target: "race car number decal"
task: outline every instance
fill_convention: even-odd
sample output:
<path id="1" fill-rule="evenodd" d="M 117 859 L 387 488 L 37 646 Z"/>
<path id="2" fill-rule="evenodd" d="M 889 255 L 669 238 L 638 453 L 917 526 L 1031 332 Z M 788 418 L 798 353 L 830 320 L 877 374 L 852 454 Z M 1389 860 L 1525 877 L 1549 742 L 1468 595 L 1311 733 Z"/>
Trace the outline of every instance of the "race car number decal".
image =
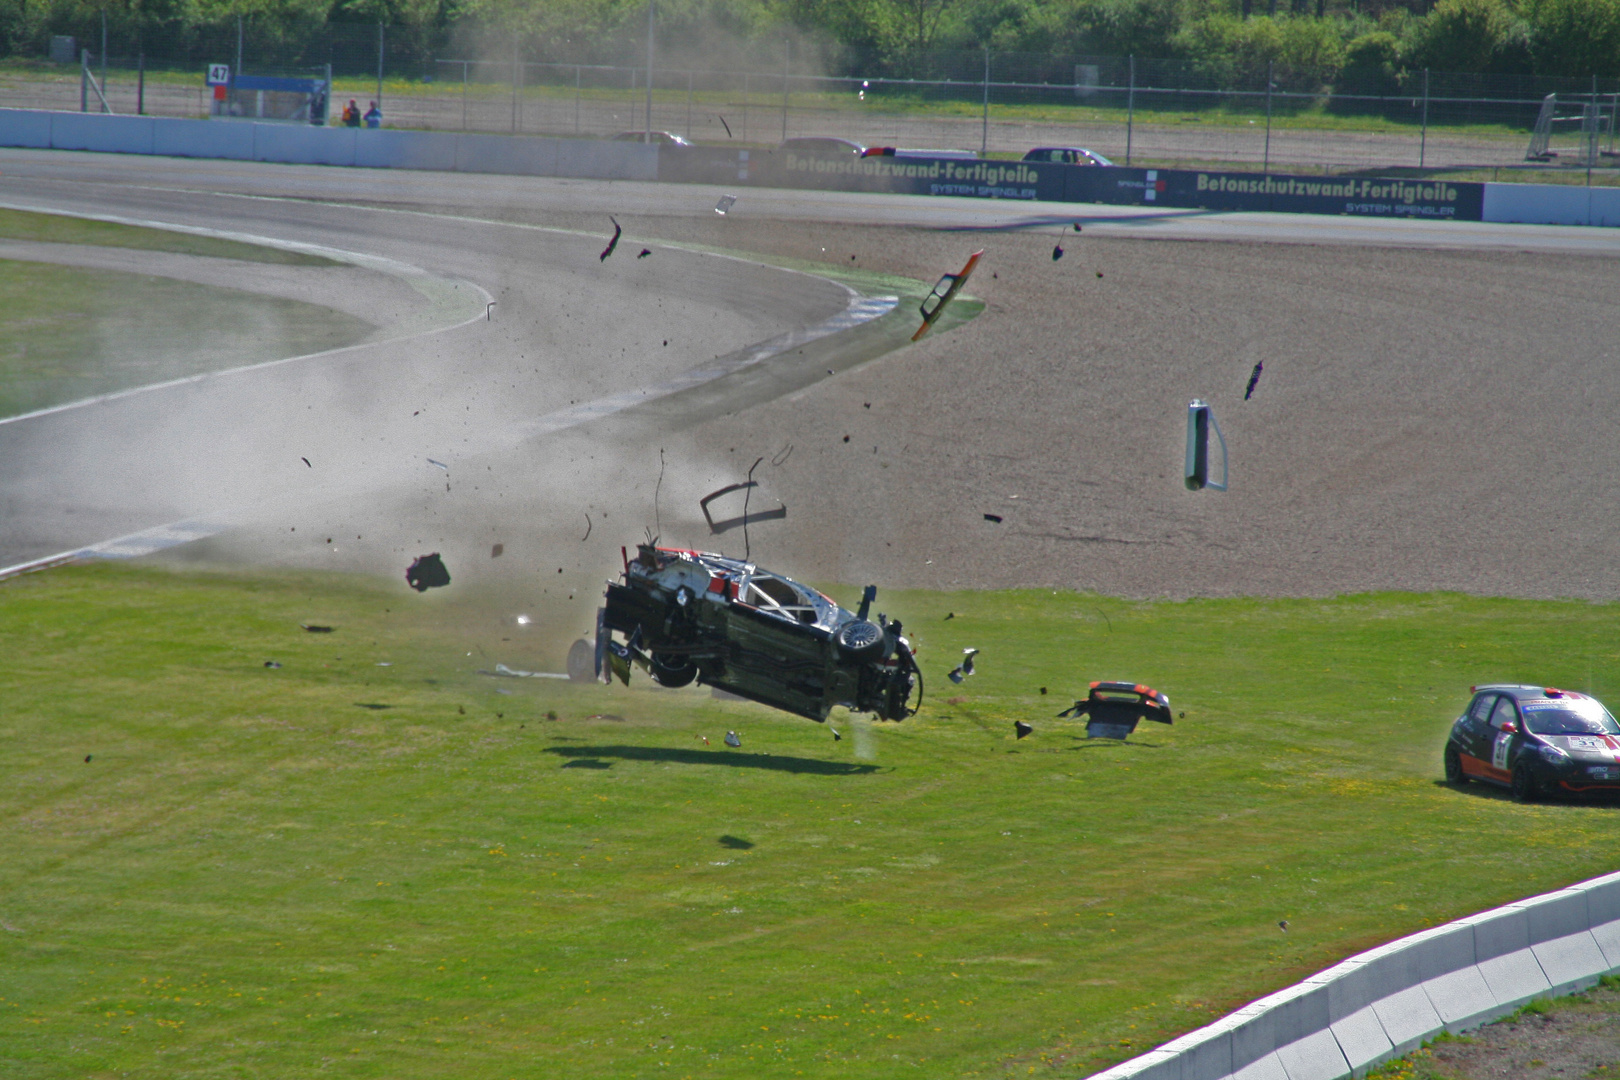
<path id="1" fill-rule="evenodd" d="M 1576 736 L 1569 738 L 1569 746 L 1573 749 L 1588 749 L 1603 750 L 1609 748 L 1602 738 Z"/>
<path id="2" fill-rule="evenodd" d="M 1508 754 L 1513 734 L 1506 732 L 1500 732 L 1496 738 L 1493 748 L 1493 767 L 1504 770 L 1508 769 Z"/>

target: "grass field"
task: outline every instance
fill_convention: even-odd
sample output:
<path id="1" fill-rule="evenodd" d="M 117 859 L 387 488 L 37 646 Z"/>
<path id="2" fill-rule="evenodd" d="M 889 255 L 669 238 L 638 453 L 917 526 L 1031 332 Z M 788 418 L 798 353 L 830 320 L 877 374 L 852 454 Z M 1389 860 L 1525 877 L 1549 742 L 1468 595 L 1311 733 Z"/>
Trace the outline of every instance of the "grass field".
<path id="1" fill-rule="evenodd" d="M 168 571 L 98 564 L 0 583 L 0 845 L 0 1072 L 9 1077 L 760 1077 L 1073 1075 L 1125 1057 L 1374 942 L 1616 868 L 1616 823 L 1610 806 L 1518 805 L 1480 789 L 1439 784 L 1438 747 L 1471 682 L 1515 678 L 1605 691 L 1617 683 L 1620 606 L 1428 596 L 1138 603 L 1063 592 L 880 595 L 919 642 L 932 696 L 920 715 L 896 726 L 835 717 L 840 732 L 703 693 L 480 677 L 473 668 L 557 669 L 564 638 L 525 639 L 514 618 L 539 589 L 514 584 L 497 599 L 409 593 L 401 583 L 327 574 Z M 1168 691 L 1181 717 L 1173 728 L 1147 724 L 1129 744 L 1086 743 L 1056 712 L 1095 677 L 1138 678 Z M 983 649 L 979 673 L 958 689 L 941 677 L 968 644 Z M 1032 719 L 1036 735 L 1015 742 L 1013 719 Z"/>
<path id="2" fill-rule="evenodd" d="M 249 243 L 62 215 L 31 212 L 0 207 L 0 239 L 81 244 L 179 253 L 275 264 L 307 266 L 334 266 L 340 264 L 322 257 Z"/>
<path id="3" fill-rule="evenodd" d="M 313 304 L 148 275 L 0 259 L 0 416 L 12 415 L 122 389 L 256 362 L 306 354 L 359 342 L 373 332 L 375 327 L 350 315 Z"/>

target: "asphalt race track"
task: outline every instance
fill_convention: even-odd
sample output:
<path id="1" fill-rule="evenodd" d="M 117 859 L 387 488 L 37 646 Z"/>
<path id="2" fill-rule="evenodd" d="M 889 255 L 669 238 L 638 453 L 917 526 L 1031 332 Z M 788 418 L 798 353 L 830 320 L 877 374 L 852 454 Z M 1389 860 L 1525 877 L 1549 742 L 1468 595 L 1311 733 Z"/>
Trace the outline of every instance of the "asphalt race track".
<path id="1" fill-rule="evenodd" d="M 1157 211 L 747 189 L 724 220 L 711 209 L 722 188 L 360 170 L 23 151 L 0 151 L 0 204 L 56 208 L 268 236 L 387 259 L 431 274 L 420 310 L 380 313 L 405 339 L 0 425 L 0 566 L 185 517 L 213 515 L 242 528 L 205 548 L 213 556 L 391 571 L 418 546 L 441 548 L 455 567 L 505 545 L 504 573 L 553 565 L 584 589 L 647 527 L 678 543 L 741 548 L 740 536 L 709 537 L 695 499 L 757 466 L 761 495 L 789 511 L 750 536 L 753 555 L 802 578 L 934 587 L 1062 586 L 1136 595 L 1317 594 L 1389 588 L 1608 598 L 1620 590 L 1612 476 L 1620 475 L 1615 292 L 1620 236 L 1611 230 Z M 990 250 L 969 291 L 988 306 L 968 324 L 895 351 L 869 327 L 794 350 L 752 382 L 718 384 L 699 405 L 636 424 L 536 433 L 534 418 L 589 400 L 632 392 L 775 335 L 817 324 L 847 308 L 848 291 L 818 278 L 654 243 L 657 238 L 930 281 L 979 246 Z M 1179 481 L 1184 408 L 1194 395 L 1211 400 L 1232 450 L 1232 491 L 1188 493 Z M 627 229 L 616 256 L 599 262 L 611 212 Z M 483 291 L 497 299 L 494 319 L 455 324 L 481 310 Z M 1266 365 L 1251 401 L 1242 392 L 1256 361 Z"/>

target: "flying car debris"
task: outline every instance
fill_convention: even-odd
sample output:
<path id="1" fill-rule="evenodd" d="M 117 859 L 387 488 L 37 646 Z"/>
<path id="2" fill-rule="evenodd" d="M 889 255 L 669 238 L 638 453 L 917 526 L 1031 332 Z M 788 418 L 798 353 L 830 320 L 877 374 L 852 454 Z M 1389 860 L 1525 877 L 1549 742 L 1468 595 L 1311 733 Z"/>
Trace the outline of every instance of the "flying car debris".
<path id="1" fill-rule="evenodd" d="M 500 558 L 504 552 L 504 545 L 501 543 L 496 543 L 492 545 L 491 552 L 491 558 Z"/>
<path id="2" fill-rule="evenodd" d="M 638 260 L 648 257 L 653 252 L 648 248 L 643 248 L 637 256 Z"/>
<path id="3" fill-rule="evenodd" d="M 1003 517 L 1000 515 L 989 513 L 983 513 L 983 519 L 990 522 L 999 524 L 1003 522 Z"/>
<path id="4" fill-rule="evenodd" d="M 899 621 L 869 614 L 877 589 L 868 585 L 857 611 L 849 611 L 814 589 L 740 559 L 707 552 L 650 545 L 639 545 L 636 559 L 626 557 L 623 583 L 610 583 L 598 617 L 597 672 L 628 683 L 631 664 L 644 668 L 660 686 L 679 687 L 695 682 L 823 723 L 833 705 L 877 714 L 881 719 L 902 720 L 916 711 L 911 699 L 921 694 L 921 677 Z"/>
<path id="5" fill-rule="evenodd" d="M 1064 256 L 1064 251 L 1061 245 L 1061 241 L 1060 243 L 1055 244 L 1051 256 L 1053 262 L 1059 261 Z"/>
<path id="6" fill-rule="evenodd" d="M 497 663 L 493 671 L 485 670 L 479 670 L 476 674 L 499 677 L 538 678 L 561 679 L 570 679 L 570 675 L 563 673 L 535 672 L 523 670 L 512 669 L 501 663 Z"/>
<path id="7" fill-rule="evenodd" d="M 283 666 L 279 661 L 269 660 L 264 663 L 263 667 L 270 669 L 279 669 Z"/>
<path id="8" fill-rule="evenodd" d="M 919 309 L 923 319 L 922 326 L 916 331 L 911 340 L 915 342 L 925 335 L 965 284 L 985 251 L 982 249 L 973 253 L 959 273 L 942 275 L 933 290 L 922 302 Z"/>
<path id="9" fill-rule="evenodd" d="M 737 732 L 729 730 L 724 738 L 725 745 L 735 748 L 740 748 L 741 744 L 741 739 Z"/>
<path id="10" fill-rule="evenodd" d="M 1224 492 L 1228 485 L 1228 461 L 1226 444 L 1209 404 L 1195 398 L 1188 406 L 1185 470 L 1185 485 L 1190 490 L 1210 489 Z M 1209 436 L 1212 428 L 1217 439 L 1222 453 L 1222 470 L 1221 479 L 1218 484 L 1209 477 Z"/>
<path id="11" fill-rule="evenodd" d="M 720 197 L 715 206 L 715 212 L 721 216 L 726 216 L 730 209 L 735 205 L 737 198 L 735 195 L 725 194 Z"/>
<path id="12" fill-rule="evenodd" d="M 450 575 L 437 552 L 421 556 L 414 560 L 407 569 L 405 577 L 410 586 L 418 592 L 424 592 L 430 588 L 447 586 L 450 582 Z"/>
<path id="13" fill-rule="evenodd" d="M 731 130 L 723 115 L 716 114 L 717 117 L 726 131 L 728 139 L 733 137 Z"/>
<path id="14" fill-rule="evenodd" d="M 836 729 L 829 727 L 835 741 L 841 741 L 841 735 Z"/>
<path id="15" fill-rule="evenodd" d="M 301 460 L 307 465 L 305 466 L 312 468 L 312 464 L 307 457 L 301 457 L 300 461 Z"/>
<path id="16" fill-rule="evenodd" d="M 1289 927 L 1289 922 L 1285 919 L 1278 922 L 1279 929 L 1283 932 L 1286 933 Z"/>
<path id="17" fill-rule="evenodd" d="M 490 321 L 493 307 L 496 306 L 496 301 L 488 301 L 486 304 L 486 321 Z"/>
<path id="18" fill-rule="evenodd" d="M 1082 226 L 1080 222 L 1073 222 L 1073 228 L 1074 232 L 1078 233 L 1082 232 Z"/>
<path id="19" fill-rule="evenodd" d="M 1253 369 L 1245 390 L 1244 399 L 1246 401 L 1250 399 L 1255 389 L 1263 369 L 1263 360 L 1257 362 Z"/>
<path id="20" fill-rule="evenodd" d="M 85 763 L 91 763 L 93 755 L 87 754 L 84 759 Z"/>
<path id="21" fill-rule="evenodd" d="M 775 509 L 750 513 L 745 500 L 743 514 L 717 521 L 712 516 L 709 507 L 711 503 L 725 496 L 739 491 L 751 494 L 751 490 L 759 486 L 758 481 L 749 481 L 727 485 L 700 499 L 700 508 L 710 529 L 711 534 L 719 534 L 738 526 L 764 521 L 785 519 L 787 512 L 785 504 L 781 504 Z"/>
<path id="22" fill-rule="evenodd" d="M 972 676 L 975 672 L 974 659 L 980 651 L 976 648 L 963 648 L 964 658 L 961 664 L 948 673 L 947 677 L 955 684 L 961 684 L 967 676 Z"/>
<path id="23" fill-rule="evenodd" d="M 330 633 L 334 631 L 334 627 L 325 625 L 307 624 L 300 624 L 305 631 L 312 633 Z"/>
<path id="24" fill-rule="evenodd" d="M 427 463 L 444 471 L 448 472 L 449 468 L 448 465 L 437 460 L 429 458 L 425 459 Z"/>
<path id="25" fill-rule="evenodd" d="M 1032 733 L 1033 729 L 1032 725 L 1024 721 L 1015 721 L 1016 738 L 1020 740 L 1026 737 Z"/>
<path id="26" fill-rule="evenodd" d="M 605 261 L 614 251 L 622 233 L 622 228 L 610 214 L 610 221 L 612 221 L 614 226 L 614 232 L 607 245 L 602 252 L 598 261 Z"/>
<path id="27" fill-rule="evenodd" d="M 1148 686 L 1124 682 L 1093 681 L 1090 685 L 1088 697 L 1056 715 L 1060 718 L 1088 714 L 1087 737 L 1125 740 L 1134 730 L 1139 720 L 1146 719 L 1170 725 L 1173 719 L 1168 696 Z"/>

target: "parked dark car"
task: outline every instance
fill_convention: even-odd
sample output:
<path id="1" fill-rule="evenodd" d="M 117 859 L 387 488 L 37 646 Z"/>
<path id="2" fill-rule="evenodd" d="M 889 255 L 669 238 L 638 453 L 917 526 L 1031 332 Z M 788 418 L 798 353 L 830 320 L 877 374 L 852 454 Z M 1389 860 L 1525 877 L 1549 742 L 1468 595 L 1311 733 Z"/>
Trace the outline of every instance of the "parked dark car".
<path id="1" fill-rule="evenodd" d="M 1092 166 L 1112 166 L 1113 162 L 1102 155 L 1086 148 L 1074 147 L 1039 147 L 1031 150 L 1025 154 L 1023 160 L 1027 162 L 1038 162 Z"/>
<path id="2" fill-rule="evenodd" d="M 1548 687 L 1505 684 L 1474 687 L 1468 710 L 1454 722 L 1443 755 L 1446 779 L 1455 785 L 1474 780 L 1509 788 L 1517 800 L 1529 802 L 1554 793 L 1587 795 L 1620 793 L 1620 725 L 1598 699 L 1585 694 Z"/>
<path id="3" fill-rule="evenodd" d="M 921 703 L 921 678 L 909 642 L 901 635 L 901 621 L 868 614 L 877 589 L 868 585 L 858 612 L 844 609 L 819 591 L 745 561 L 717 554 L 641 544 L 635 558 L 626 560 L 622 583 L 610 583 L 598 618 L 596 662 L 598 677 L 616 676 L 628 685 L 631 665 L 643 667 L 660 686 L 681 687 L 696 681 L 822 723 L 836 704 L 897 722 L 914 713 L 913 692 Z"/>

